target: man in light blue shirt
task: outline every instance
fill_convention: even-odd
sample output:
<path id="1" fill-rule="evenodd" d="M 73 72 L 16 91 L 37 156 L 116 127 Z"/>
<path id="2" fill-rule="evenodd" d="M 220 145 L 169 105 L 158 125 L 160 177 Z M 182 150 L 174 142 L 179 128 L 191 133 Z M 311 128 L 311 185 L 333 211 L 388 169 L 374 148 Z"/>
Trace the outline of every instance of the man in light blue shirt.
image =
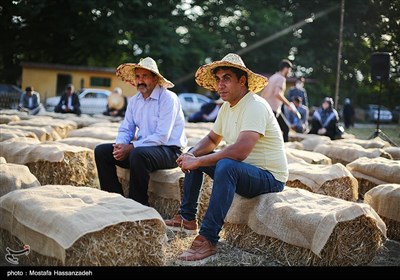
<path id="1" fill-rule="evenodd" d="M 129 100 L 125 117 L 119 128 L 118 135 L 114 144 L 106 144 L 98 145 L 95 149 L 95 157 L 101 189 L 107 191 L 123 194 L 121 185 L 118 180 L 116 169 L 116 165 L 125 168 L 130 168 L 129 198 L 148 206 L 148 197 L 147 192 L 150 173 L 157 170 L 177 167 L 176 159 L 180 156 L 182 148 L 186 147 L 187 141 L 184 131 L 185 120 L 179 100 L 175 93 L 166 89 L 175 86 L 160 74 L 156 63 L 152 58 L 146 57 L 137 64 L 127 63 L 119 66 L 116 73 L 122 80 L 137 87 L 138 93 Z"/>

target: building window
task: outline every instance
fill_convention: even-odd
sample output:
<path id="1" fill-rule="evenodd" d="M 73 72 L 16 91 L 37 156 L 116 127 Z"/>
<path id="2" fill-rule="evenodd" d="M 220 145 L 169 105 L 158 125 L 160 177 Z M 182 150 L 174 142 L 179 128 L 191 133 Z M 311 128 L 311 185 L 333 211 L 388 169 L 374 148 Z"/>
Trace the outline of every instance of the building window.
<path id="1" fill-rule="evenodd" d="M 91 77 L 90 80 L 90 85 L 92 86 L 109 87 L 111 86 L 111 78 L 95 77 Z"/>

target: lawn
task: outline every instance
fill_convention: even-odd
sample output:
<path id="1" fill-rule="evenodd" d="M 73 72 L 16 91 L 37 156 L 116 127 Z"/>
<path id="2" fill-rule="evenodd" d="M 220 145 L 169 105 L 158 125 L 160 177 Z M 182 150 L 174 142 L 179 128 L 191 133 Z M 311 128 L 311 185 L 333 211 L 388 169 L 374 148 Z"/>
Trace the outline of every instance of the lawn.
<path id="1" fill-rule="evenodd" d="M 368 139 L 375 132 L 376 128 L 376 124 L 372 124 L 356 123 L 354 127 L 350 127 L 352 128 L 346 130 L 346 133 L 353 134 L 356 138 L 361 139 Z M 381 131 L 386 135 L 394 142 L 399 146 L 400 146 L 400 125 L 398 124 L 381 124 L 380 127 Z"/>

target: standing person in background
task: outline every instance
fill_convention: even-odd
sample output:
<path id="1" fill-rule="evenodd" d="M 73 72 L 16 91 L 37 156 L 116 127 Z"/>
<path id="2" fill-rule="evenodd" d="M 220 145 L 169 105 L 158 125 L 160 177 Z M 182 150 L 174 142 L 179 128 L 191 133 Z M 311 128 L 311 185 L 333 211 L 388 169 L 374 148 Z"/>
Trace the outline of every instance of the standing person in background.
<path id="1" fill-rule="evenodd" d="M 81 115 L 80 104 L 79 98 L 77 94 L 74 91 L 74 87 L 72 84 L 68 84 L 66 87 L 64 94 L 62 95 L 60 100 L 57 106 L 55 107 L 54 111 L 57 113 L 73 113 L 79 115 L 77 116 Z"/>
<path id="2" fill-rule="evenodd" d="M 40 111 L 42 107 L 40 101 L 40 97 L 39 93 L 34 91 L 35 90 L 31 87 L 30 86 L 26 87 L 25 92 L 21 95 L 20 102 L 18 108 L 19 111 L 24 111 L 29 113 L 29 115 L 36 115 Z"/>
<path id="3" fill-rule="evenodd" d="M 107 110 L 102 114 L 104 115 L 117 117 L 116 116 L 124 117 L 125 116 L 125 112 L 127 108 L 127 99 L 126 97 L 122 95 L 122 90 L 120 87 L 116 87 L 108 98 Z"/>
<path id="4" fill-rule="evenodd" d="M 294 97 L 301 97 L 302 99 L 302 104 L 308 107 L 309 107 L 307 93 L 304 87 L 305 79 L 302 77 L 298 77 L 300 78 L 297 78 L 295 86 L 289 89 L 288 96 L 288 100 L 292 102 L 294 101 Z"/>
<path id="5" fill-rule="evenodd" d="M 300 113 L 301 117 L 300 119 L 297 114 L 296 114 L 292 111 L 289 112 L 289 116 L 288 119 L 290 123 L 290 127 L 294 130 L 299 133 L 306 133 L 308 129 L 308 118 L 309 110 L 306 106 L 302 104 L 302 98 L 299 96 L 295 96 L 293 100 L 293 102 L 297 110 Z"/>
<path id="6" fill-rule="evenodd" d="M 279 67 L 279 71 L 272 75 L 269 79 L 267 86 L 260 92 L 260 96 L 267 100 L 273 111 L 277 119 L 283 135 L 284 142 L 289 142 L 289 123 L 281 109 L 283 103 L 288 106 L 289 110 L 293 110 L 298 113 L 294 106 L 290 106 L 290 102 L 285 98 L 284 94 L 286 87 L 286 77 L 290 74 L 292 66 L 291 62 L 285 59 L 280 62 Z"/>
<path id="7" fill-rule="evenodd" d="M 336 126 L 339 119 L 338 113 L 333 107 L 334 102 L 332 98 L 326 96 L 320 108 L 314 112 L 312 120 L 312 125 L 311 129 L 309 133 L 312 134 L 316 134 L 330 137 L 332 140 L 336 139 Z"/>
<path id="8" fill-rule="evenodd" d="M 349 130 L 350 126 L 354 126 L 354 118 L 355 112 L 353 107 L 349 98 L 345 98 L 345 102 L 343 108 L 343 116 L 345 128 Z"/>

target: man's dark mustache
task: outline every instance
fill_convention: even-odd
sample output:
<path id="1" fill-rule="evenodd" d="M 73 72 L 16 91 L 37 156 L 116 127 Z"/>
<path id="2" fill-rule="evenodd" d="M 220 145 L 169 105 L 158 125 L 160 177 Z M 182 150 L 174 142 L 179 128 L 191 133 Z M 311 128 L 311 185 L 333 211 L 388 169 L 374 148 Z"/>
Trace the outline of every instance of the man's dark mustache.
<path id="1" fill-rule="evenodd" d="M 147 85 L 143 83 L 136 85 L 139 87 L 140 86 L 147 87 Z"/>

